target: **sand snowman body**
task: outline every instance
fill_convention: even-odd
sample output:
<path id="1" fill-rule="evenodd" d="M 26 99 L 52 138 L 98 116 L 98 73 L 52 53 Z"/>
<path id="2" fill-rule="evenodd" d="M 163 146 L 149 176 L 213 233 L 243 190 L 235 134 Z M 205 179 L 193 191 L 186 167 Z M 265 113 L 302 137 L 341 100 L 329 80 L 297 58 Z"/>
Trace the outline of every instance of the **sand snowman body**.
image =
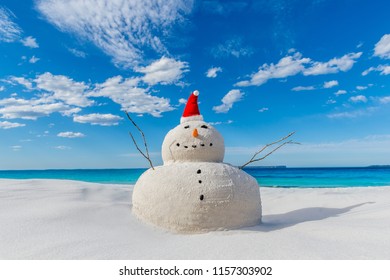
<path id="1" fill-rule="evenodd" d="M 261 204 L 259 186 L 254 178 L 241 170 L 223 162 L 224 152 L 224 142 L 222 137 L 214 127 L 204 122 L 201 115 L 181 118 L 181 124 L 170 131 L 165 138 L 162 147 L 162 153 L 164 165 L 150 169 L 141 175 L 134 188 L 133 197 L 133 213 L 143 221 L 171 230 L 181 232 L 198 232 L 216 230 L 231 229 L 255 225 L 261 222 Z M 197 102 L 197 95 L 191 94 L 187 107 L 194 95 Z"/>

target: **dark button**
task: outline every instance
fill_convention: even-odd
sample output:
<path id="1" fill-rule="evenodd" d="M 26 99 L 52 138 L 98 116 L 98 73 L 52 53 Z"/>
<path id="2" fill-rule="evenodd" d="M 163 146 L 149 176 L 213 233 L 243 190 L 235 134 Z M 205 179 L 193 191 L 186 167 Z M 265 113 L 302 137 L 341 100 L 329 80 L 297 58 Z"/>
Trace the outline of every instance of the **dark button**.
<path id="1" fill-rule="evenodd" d="M 198 147 L 196 145 L 192 145 L 193 149 L 194 148 Z"/>
<path id="2" fill-rule="evenodd" d="M 181 145 L 178 143 L 175 145 L 179 147 Z"/>
<path id="3" fill-rule="evenodd" d="M 212 142 L 211 144 L 210 142 L 210 146 L 213 146 Z"/>
<path id="4" fill-rule="evenodd" d="M 202 180 L 197 181 L 200 183 L 202 183 Z"/>
<path id="5" fill-rule="evenodd" d="M 197 174 L 200 174 L 201 172 L 201 170 L 199 168 L 197 171 Z"/>
<path id="6" fill-rule="evenodd" d="M 200 195 L 200 200 L 203 201 L 204 199 L 204 195 L 202 195 L 204 194 Z"/>

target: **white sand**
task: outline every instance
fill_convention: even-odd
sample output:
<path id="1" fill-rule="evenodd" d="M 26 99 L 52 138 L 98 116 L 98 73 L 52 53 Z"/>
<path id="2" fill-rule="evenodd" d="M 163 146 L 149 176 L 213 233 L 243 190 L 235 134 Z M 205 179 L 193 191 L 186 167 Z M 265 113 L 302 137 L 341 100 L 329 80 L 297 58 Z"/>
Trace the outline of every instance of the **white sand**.
<path id="1" fill-rule="evenodd" d="M 12 180 L 0 179 L 0 259 L 390 259 L 390 187 L 375 188 L 325 189 L 283 189 L 261 188 L 263 207 L 263 221 L 261 225 L 246 229 L 190 235 L 173 234 L 139 222 L 131 213 L 131 186 L 94 184 L 75 181 L 55 180 Z"/>

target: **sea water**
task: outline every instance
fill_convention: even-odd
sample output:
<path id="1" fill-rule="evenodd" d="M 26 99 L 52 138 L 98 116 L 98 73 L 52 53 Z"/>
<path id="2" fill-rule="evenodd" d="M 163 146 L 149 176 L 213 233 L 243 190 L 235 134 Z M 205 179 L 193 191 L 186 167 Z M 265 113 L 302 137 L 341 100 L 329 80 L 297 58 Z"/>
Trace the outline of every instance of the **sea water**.
<path id="1" fill-rule="evenodd" d="M 351 187 L 390 186 L 390 167 L 360 167 L 350 168 L 346 167 L 340 168 L 276 168 L 252 167 L 243 169 L 258 180 L 259 186 L 272 187 L 326 188 Z M 75 180 L 98 183 L 121 184 L 134 184 L 140 176 L 146 169 L 78 169 L 74 170 L 18 170 L 0 171 L 0 178 L 19 179 L 58 179 Z"/>
<path id="2" fill-rule="evenodd" d="M 390 186 L 390 167 L 343 167 L 341 168 L 249 168 L 244 170 L 256 178 L 261 186 L 280 187 L 327 188 L 350 187 L 388 186 Z"/>

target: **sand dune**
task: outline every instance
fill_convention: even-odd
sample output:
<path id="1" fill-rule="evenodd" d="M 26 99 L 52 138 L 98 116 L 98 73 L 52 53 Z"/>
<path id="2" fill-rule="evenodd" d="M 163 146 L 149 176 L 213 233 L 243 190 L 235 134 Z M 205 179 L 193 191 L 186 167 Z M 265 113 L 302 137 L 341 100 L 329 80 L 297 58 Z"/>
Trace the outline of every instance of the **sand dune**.
<path id="1" fill-rule="evenodd" d="M 236 230 L 190 235 L 175 234 L 139 222 L 131 213 L 131 202 L 132 186 L 118 185 L 95 184 L 76 181 L 56 180 L 14 180 L 0 179 L 0 259 L 390 259 L 390 187 L 327 189 L 287 189 L 261 188 L 263 207 L 263 223 L 254 227 Z"/>

